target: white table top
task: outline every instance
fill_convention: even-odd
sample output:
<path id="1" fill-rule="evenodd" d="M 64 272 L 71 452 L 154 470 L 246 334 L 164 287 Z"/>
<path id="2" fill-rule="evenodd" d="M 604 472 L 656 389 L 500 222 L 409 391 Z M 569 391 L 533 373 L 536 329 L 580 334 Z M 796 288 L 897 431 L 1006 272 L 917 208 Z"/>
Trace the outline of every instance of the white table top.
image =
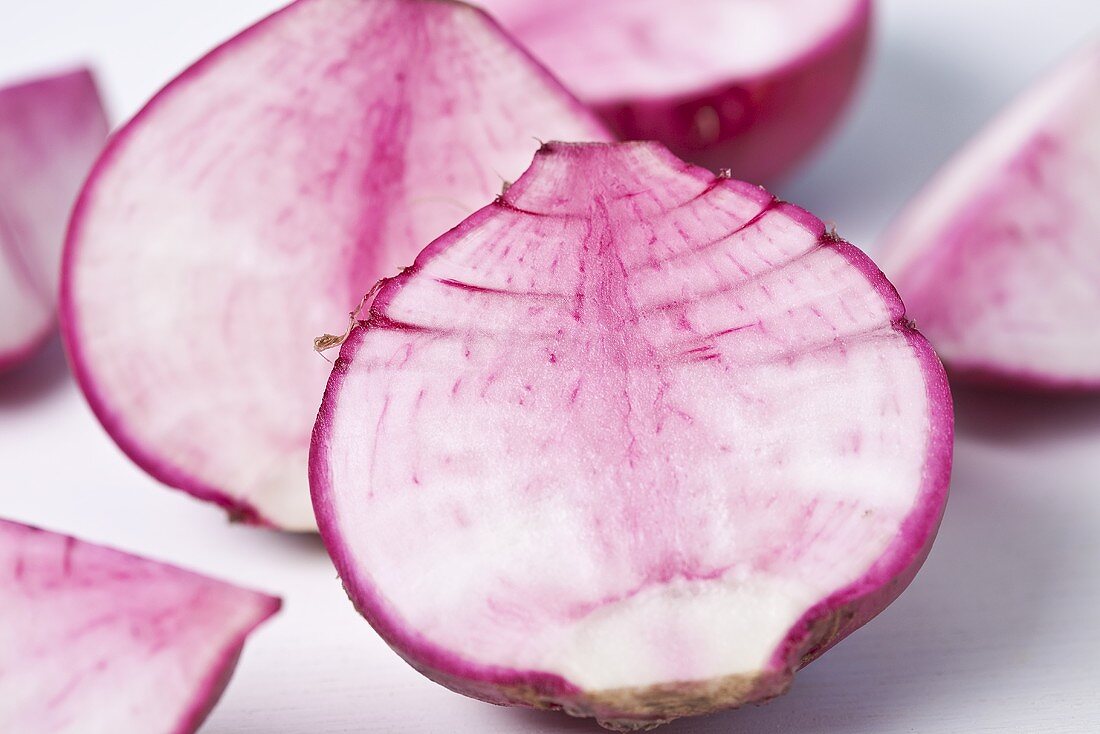
<path id="1" fill-rule="evenodd" d="M 768 705 L 664 727 L 667 734 L 854 733 L 1100 732 L 1100 399 L 1006 399 L 966 392 L 957 396 L 959 429 L 952 497 L 938 542 L 912 587 L 891 608 L 798 676 L 791 694 Z M 594 731 L 593 725 L 561 716 L 492 707 L 455 695 L 419 676 L 387 649 L 349 605 L 318 540 L 228 525 L 215 509 L 158 486 L 125 459 L 97 425 L 67 373 L 56 345 L 27 368 L 0 383 L 0 515 L 75 534 L 277 593 L 285 597 L 285 611 L 252 638 L 225 696 L 202 731 L 206 734 L 325 734 L 375 732 L 512 733 Z M 876 55 L 864 91 L 846 126 L 821 155 L 777 193 L 836 223 L 841 234 L 869 250 L 889 218 L 948 155 L 1027 82 L 1100 28 L 1100 4 L 1093 0 L 881 0 Z M 128 115 L 183 63 L 278 3 L 268 0 L 34 0 L 0 0 L 0 80 L 85 58 L 97 64 L 118 120 Z"/>

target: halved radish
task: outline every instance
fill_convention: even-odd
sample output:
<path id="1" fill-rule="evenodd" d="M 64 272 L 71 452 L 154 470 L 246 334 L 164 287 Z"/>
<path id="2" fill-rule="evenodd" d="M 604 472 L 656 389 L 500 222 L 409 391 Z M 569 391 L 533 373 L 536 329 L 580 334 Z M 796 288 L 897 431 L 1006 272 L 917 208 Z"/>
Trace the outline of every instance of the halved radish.
<path id="1" fill-rule="evenodd" d="M 23 734 L 187 734 L 196 730 L 219 698 L 232 673 L 247 635 L 279 609 L 280 600 L 159 563 L 13 522 L 0 520 L 0 731 Z"/>
<path id="2" fill-rule="evenodd" d="M 310 348 L 314 336 L 347 323 L 347 312 L 376 280 L 410 261 L 425 243 L 457 223 L 527 166 L 540 138 L 605 139 L 607 134 L 593 117 L 481 12 L 461 3 L 424 0 L 299 0 L 220 47 L 176 79 L 116 136 L 97 166 L 78 204 L 65 256 L 62 298 L 66 343 L 80 382 L 99 419 L 125 451 L 155 478 L 226 507 L 236 518 L 293 530 L 315 529 L 306 475 L 310 431 L 330 366 Z"/>
<path id="3" fill-rule="evenodd" d="M 598 111 L 622 139 L 659 140 L 680 156 L 711 165 L 731 168 L 736 177 L 754 181 L 766 181 L 786 172 L 817 145 L 834 124 L 850 98 L 866 55 L 871 25 L 871 0 L 599 0 L 480 0 L 482 4 L 576 93 Z"/>
<path id="4" fill-rule="evenodd" d="M 945 503 L 951 456 L 952 410 L 941 365 L 925 340 L 908 324 L 896 292 L 863 253 L 829 234 L 819 219 L 756 188 L 685 165 L 654 142 L 616 145 L 547 145 L 508 193 L 432 244 L 404 274 L 385 282 L 340 352 L 314 433 L 310 477 L 321 533 L 355 604 L 394 649 L 426 675 L 457 691 L 497 703 L 557 708 L 629 730 L 781 694 L 797 670 L 885 607 L 908 584 L 928 552 Z"/>
<path id="5" fill-rule="evenodd" d="M 107 122 L 91 72 L 83 69 L 0 88 L 0 315 L 0 372 L 22 362 L 46 340 L 53 330 L 60 256 L 66 223 L 78 190 L 107 137 Z"/>
<path id="6" fill-rule="evenodd" d="M 1094 42 L 1028 91 L 944 169 L 908 207 L 886 235 L 885 266 L 895 280 L 918 323 L 959 378 L 1045 389 L 1100 389 L 1100 179 L 1100 44 Z"/>

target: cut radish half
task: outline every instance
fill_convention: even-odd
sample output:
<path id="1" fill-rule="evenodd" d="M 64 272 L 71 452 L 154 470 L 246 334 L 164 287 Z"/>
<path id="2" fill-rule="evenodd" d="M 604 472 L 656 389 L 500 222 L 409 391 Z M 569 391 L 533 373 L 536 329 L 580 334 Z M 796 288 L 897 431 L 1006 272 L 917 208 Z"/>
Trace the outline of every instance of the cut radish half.
<path id="1" fill-rule="evenodd" d="M 756 188 L 685 165 L 658 144 L 555 145 L 543 147 L 530 170 L 501 198 L 431 245 L 405 273 L 386 282 L 340 352 L 315 429 L 310 478 L 322 535 L 355 604 L 391 646 L 424 674 L 455 690 L 496 703 L 558 708 L 626 730 L 768 698 L 784 691 L 794 672 L 886 606 L 908 584 L 930 548 L 946 498 L 953 435 L 950 396 L 936 354 L 906 320 L 895 291 L 863 253 L 827 233 L 819 219 Z"/>
<path id="2" fill-rule="evenodd" d="M 232 673 L 247 635 L 279 609 L 280 600 L 176 568 L 71 538 L 8 521 L 0 522 L 0 731 L 23 734 L 187 734 L 196 730 L 219 698 Z"/>
<path id="3" fill-rule="evenodd" d="M 792 169 L 830 130 L 851 97 L 866 54 L 871 23 L 871 0 L 604 0 L 480 0 L 482 4 L 558 75 L 575 93 L 599 111 L 622 139 L 660 140 L 679 155 L 711 165 L 731 168 L 735 176 L 754 181 L 766 181 Z"/>
<path id="4" fill-rule="evenodd" d="M 348 312 L 375 281 L 408 263 L 425 244 L 458 222 L 524 170 L 542 138 L 607 139 L 601 125 L 480 11 L 459 3 L 428 0 L 300 0 L 223 45 L 171 83 L 112 142 L 90 179 L 74 217 L 64 263 L 62 303 L 66 342 L 80 383 L 103 424 L 131 458 L 161 481 L 226 507 L 238 519 L 293 530 L 315 529 L 306 472 L 310 432 L 330 366 L 309 347 L 316 335 L 348 324 Z"/>
<path id="5" fill-rule="evenodd" d="M 953 371 L 965 379 L 1045 389 L 1100 389 L 1100 204 L 1100 43 L 1093 43 L 1027 92 L 944 169 L 904 212 L 887 235 L 885 263 L 919 323 Z"/>
<path id="6" fill-rule="evenodd" d="M 43 78 L 0 89 L 0 315 L 0 371 L 13 367 L 35 352 L 53 331 L 59 264 L 65 228 L 76 194 L 107 137 L 107 122 L 91 72 L 83 70 Z"/>

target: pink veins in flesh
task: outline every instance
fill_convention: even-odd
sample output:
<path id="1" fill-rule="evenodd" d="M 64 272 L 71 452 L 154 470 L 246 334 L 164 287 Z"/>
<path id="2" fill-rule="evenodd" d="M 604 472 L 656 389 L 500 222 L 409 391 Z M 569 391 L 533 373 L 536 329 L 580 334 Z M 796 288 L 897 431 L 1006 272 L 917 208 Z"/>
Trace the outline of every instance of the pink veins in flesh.
<path id="1" fill-rule="evenodd" d="M 453 226 L 522 172 L 543 138 L 607 139 L 596 119 L 480 11 L 460 3 L 425 0 L 300 0 L 229 41 L 176 79 L 117 135 L 86 187 L 70 233 L 62 292 L 67 344 L 81 385 L 100 419 L 130 456 L 158 479 L 222 506 L 242 520 L 303 532 L 316 528 L 305 477 L 310 433 L 330 366 L 310 348 L 316 336 L 345 329 L 351 309 L 378 279 L 394 274 L 435 237 Z"/>
<path id="2" fill-rule="evenodd" d="M 0 731 L 25 734 L 188 734 L 195 731 L 217 700 L 230 677 L 247 635 L 279 609 L 280 600 L 163 564 L 13 522 L 0 520 L 0 701 Z"/>
<path id="3" fill-rule="evenodd" d="M 908 583 L 931 543 L 945 499 L 951 444 L 951 406 L 941 366 L 927 343 L 905 322 L 903 306 L 882 274 L 854 247 L 828 235 L 819 219 L 754 187 L 683 164 L 657 144 L 545 145 L 529 171 L 498 200 L 431 245 L 404 274 L 387 282 L 341 352 L 315 430 L 311 483 L 323 537 L 357 606 L 394 648 L 421 671 L 454 689 L 494 702 L 557 707 L 631 727 L 731 706 L 781 693 L 795 669 L 882 609 Z"/>

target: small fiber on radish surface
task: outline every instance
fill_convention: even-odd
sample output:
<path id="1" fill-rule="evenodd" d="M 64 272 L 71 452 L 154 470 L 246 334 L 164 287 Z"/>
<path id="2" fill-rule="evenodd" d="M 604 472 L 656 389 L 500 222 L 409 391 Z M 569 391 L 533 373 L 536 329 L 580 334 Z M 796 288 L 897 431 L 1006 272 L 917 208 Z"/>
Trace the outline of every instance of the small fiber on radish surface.
<path id="1" fill-rule="evenodd" d="M 12 734 L 186 734 L 196 731 L 227 685 L 248 634 L 279 610 L 280 600 L 170 566 L 18 523 L 0 520 L 0 731 Z"/>
<path id="2" fill-rule="evenodd" d="M 524 170 L 542 139 L 607 140 L 603 125 L 481 11 L 458 2 L 427 0 L 299 0 L 213 51 L 167 86 L 113 139 L 82 193 L 69 234 L 62 278 L 63 335 L 79 381 L 101 422 L 130 457 L 162 482 L 223 506 L 237 519 L 297 531 L 315 530 L 307 478 L 308 444 L 330 366 L 310 348 L 315 336 L 347 325 L 349 309 L 373 283 L 411 261 L 425 244 L 456 224 Z"/>
<path id="3" fill-rule="evenodd" d="M 756 188 L 683 163 L 657 143 L 553 144 L 543 146 L 529 170 L 499 198 L 429 246 L 404 273 L 385 282 L 340 351 L 314 431 L 310 481 L 322 536 L 356 607 L 399 654 L 429 678 L 462 693 L 494 703 L 561 709 L 621 729 L 635 729 L 774 697 L 788 687 L 794 672 L 886 607 L 909 583 L 930 549 L 946 500 L 953 430 L 951 401 L 941 365 L 928 343 L 910 326 L 894 288 L 863 253 L 828 232 L 819 219 Z"/>
<path id="4" fill-rule="evenodd" d="M 954 375 L 968 381 L 1041 390 L 1100 390 L 1100 97 L 1100 42 L 1091 43 L 1026 92 L 945 167 L 905 210 L 886 235 L 884 266 L 899 288 L 922 331 L 929 337 Z"/>
<path id="5" fill-rule="evenodd" d="M 58 274 L 65 228 L 75 198 L 84 179 L 107 138 L 107 121 L 91 72 L 85 69 L 36 79 L 0 88 L 0 372 L 24 362 L 54 331 Z"/>
<path id="6" fill-rule="evenodd" d="M 789 171 L 823 139 L 842 113 L 852 95 L 866 56 L 871 26 L 871 0 L 599 0 L 482 0 L 482 4 L 581 98 L 599 112 L 623 140 L 660 140 L 678 155 L 706 165 L 731 169 L 735 177 L 756 182 L 768 181 Z"/>

